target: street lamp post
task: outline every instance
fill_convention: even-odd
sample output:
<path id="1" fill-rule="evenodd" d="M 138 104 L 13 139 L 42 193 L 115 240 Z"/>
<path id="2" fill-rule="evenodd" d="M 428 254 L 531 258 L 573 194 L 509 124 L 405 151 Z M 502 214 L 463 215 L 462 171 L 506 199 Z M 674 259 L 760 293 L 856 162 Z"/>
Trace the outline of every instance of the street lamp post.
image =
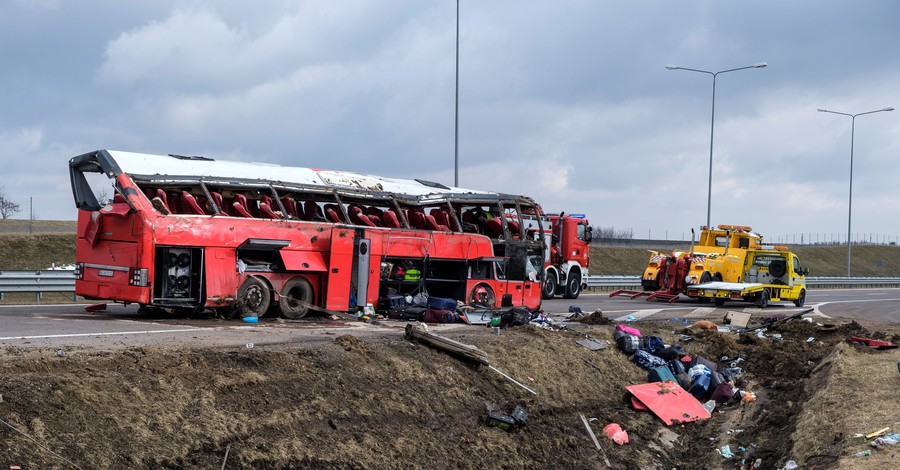
<path id="1" fill-rule="evenodd" d="M 669 70 L 683 70 L 708 74 L 713 77 L 712 94 L 711 128 L 710 135 L 710 153 L 708 193 L 707 218 L 706 226 L 711 227 L 711 200 L 712 178 L 713 145 L 714 135 L 715 105 L 715 100 L 716 78 L 718 74 L 753 68 L 763 68 L 767 67 L 767 62 L 760 62 L 753 65 L 714 72 L 677 66 L 669 64 L 664 67 Z"/>
<path id="2" fill-rule="evenodd" d="M 885 112 L 894 111 L 893 107 L 886 108 L 855 114 L 846 113 L 823 109 L 818 109 L 817 112 L 822 112 L 836 114 L 851 117 L 851 151 L 850 155 L 849 188 L 848 215 L 848 237 L 847 242 L 848 246 L 847 259 L 847 277 L 851 277 L 851 253 L 852 249 L 851 236 L 852 208 L 852 183 L 853 167 L 854 145 L 855 123 L 855 118 L 859 116 L 881 112 Z"/>

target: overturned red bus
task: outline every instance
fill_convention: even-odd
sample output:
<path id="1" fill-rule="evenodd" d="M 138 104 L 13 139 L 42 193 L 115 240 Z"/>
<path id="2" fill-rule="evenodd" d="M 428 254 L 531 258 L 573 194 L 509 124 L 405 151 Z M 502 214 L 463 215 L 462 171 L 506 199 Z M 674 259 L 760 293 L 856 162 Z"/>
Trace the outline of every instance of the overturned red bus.
<path id="1" fill-rule="evenodd" d="M 540 207 L 528 197 L 450 187 L 428 181 L 387 178 L 353 173 L 253 163 L 217 161 L 206 157 L 172 155 L 162 156 L 99 149 L 70 159 L 70 176 L 78 214 L 76 258 L 76 293 L 83 297 L 180 310 L 215 309 L 224 313 L 257 316 L 276 311 L 289 318 L 302 318 L 311 309 L 351 312 L 387 296 L 424 294 L 495 307 L 505 303 L 537 309 L 540 305 L 544 239 L 542 226 L 537 234 L 526 232 L 521 218 L 540 214 Z"/>

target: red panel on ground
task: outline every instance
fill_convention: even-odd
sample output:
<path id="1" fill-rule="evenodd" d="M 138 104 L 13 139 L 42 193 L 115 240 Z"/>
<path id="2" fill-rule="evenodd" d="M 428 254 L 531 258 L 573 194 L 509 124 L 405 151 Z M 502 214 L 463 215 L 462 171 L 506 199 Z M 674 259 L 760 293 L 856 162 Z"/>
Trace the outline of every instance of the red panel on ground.
<path id="1" fill-rule="evenodd" d="M 666 381 L 628 386 L 626 389 L 668 425 L 701 420 L 710 418 L 711 414 L 707 411 L 699 401 L 674 382 Z"/>

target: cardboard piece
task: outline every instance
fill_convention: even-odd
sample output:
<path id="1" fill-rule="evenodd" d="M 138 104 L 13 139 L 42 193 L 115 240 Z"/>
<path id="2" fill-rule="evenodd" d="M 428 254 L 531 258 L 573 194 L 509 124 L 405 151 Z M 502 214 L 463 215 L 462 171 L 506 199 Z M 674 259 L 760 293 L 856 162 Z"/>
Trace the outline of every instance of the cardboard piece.
<path id="1" fill-rule="evenodd" d="M 751 314 L 743 312 L 730 311 L 726 313 L 724 318 L 723 323 L 734 326 L 745 328 L 747 327 L 749 323 L 751 318 Z"/>
<path id="2" fill-rule="evenodd" d="M 703 420 L 711 417 L 710 412 L 706 410 L 700 402 L 676 383 L 671 381 L 626 386 L 626 388 L 634 397 L 647 407 L 667 425 Z"/>
<path id="3" fill-rule="evenodd" d="M 576 343 L 589 349 L 593 351 L 604 349 L 610 346 L 609 341 L 603 340 L 602 341 L 591 339 L 587 339 L 585 340 L 581 340 L 576 342 Z"/>

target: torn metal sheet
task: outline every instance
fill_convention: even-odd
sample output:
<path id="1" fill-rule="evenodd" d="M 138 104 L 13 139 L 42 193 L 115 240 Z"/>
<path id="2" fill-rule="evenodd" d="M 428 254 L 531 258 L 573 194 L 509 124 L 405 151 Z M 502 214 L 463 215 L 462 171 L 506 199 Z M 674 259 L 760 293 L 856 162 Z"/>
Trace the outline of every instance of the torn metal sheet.
<path id="1" fill-rule="evenodd" d="M 601 341 L 592 339 L 581 340 L 576 342 L 576 343 L 589 349 L 593 351 L 604 349 L 610 346 L 610 342 L 605 340 Z"/>
<path id="2" fill-rule="evenodd" d="M 668 425 L 704 420 L 711 417 L 710 412 L 706 410 L 700 402 L 676 383 L 671 381 L 626 386 L 626 388 L 633 396 L 647 407 Z"/>

